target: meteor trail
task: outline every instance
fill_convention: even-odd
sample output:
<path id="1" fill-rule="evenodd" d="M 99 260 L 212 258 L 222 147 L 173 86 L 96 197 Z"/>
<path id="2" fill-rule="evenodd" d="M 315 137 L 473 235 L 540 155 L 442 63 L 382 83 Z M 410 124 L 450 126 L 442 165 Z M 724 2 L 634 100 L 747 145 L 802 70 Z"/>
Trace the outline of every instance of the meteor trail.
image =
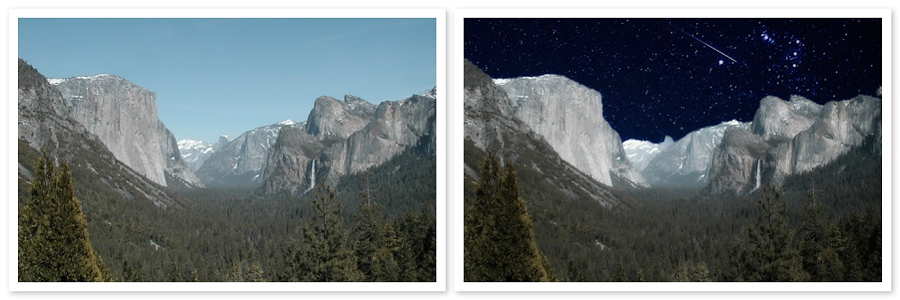
<path id="1" fill-rule="evenodd" d="M 693 35 L 682 31 L 682 33 L 684 33 L 691 37 L 693 39 L 699 42 L 715 51 L 724 56 L 733 62 L 737 63 L 737 60 L 709 44 Z"/>

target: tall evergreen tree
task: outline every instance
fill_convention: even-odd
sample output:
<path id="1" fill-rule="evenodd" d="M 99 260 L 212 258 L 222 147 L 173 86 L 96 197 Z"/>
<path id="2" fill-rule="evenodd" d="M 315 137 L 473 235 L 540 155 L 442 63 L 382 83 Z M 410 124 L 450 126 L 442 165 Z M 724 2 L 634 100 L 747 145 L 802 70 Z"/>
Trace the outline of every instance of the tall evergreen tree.
<path id="1" fill-rule="evenodd" d="M 356 244 L 355 251 L 358 258 L 358 267 L 360 271 L 368 281 L 399 281 L 400 267 L 395 257 L 399 248 L 399 239 L 391 224 L 386 222 L 382 209 L 372 198 L 368 190 L 368 176 L 363 179 L 365 187 L 360 194 L 361 198 L 360 207 L 357 214 L 353 234 Z"/>
<path id="2" fill-rule="evenodd" d="M 300 246 L 289 253 L 287 272 L 282 279 L 289 281 L 308 281 L 325 282 L 358 281 L 363 280 L 363 276 L 357 267 L 357 262 L 349 235 L 345 229 L 341 211 L 341 203 L 335 199 L 335 193 L 330 187 L 322 185 L 318 190 L 318 196 L 312 201 L 314 213 L 306 223 L 302 231 L 302 240 Z"/>
<path id="3" fill-rule="evenodd" d="M 436 281 L 436 276 L 435 272 L 436 266 L 436 236 L 435 219 L 421 213 L 408 213 L 403 216 L 394 222 L 394 227 L 401 242 L 399 246 L 398 256 L 401 272 L 401 281 Z"/>
<path id="4" fill-rule="evenodd" d="M 85 217 L 79 201 L 74 194 L 74 185 L 68 165 L 64 163 L 60 167 L 56 168 L 47 156 L 38 159 L 31 185 L 30 196 L 19 211 L 18 224 L 18 257 L 19 281 L 104 281 L 108 279 L 100 257 L 96 255 L 90 241 Z"/>
<path id="5" fill-rule="evenodd" d="M 496 158 L 490 154 L 482 164 L 479 181 L 476 188 L 475 198 L 467 202 L 465 216 L 465 280 L 470 281 L 552 281 L 545 258 L 538 247 L 533 230 L 533 224 L 524 202 L 518 195 L 518 185 L 514 168 L 508 164 L 504 169 Z"/>
<path id="6" fill-rule="evenodd" d="M 800 252 L 803 269 L 810 275 L 810 279 L 814 281 L 818 280 L 824 275 L 819 272 L 823 262 L 821 256 L 824 249 L 825 237 L 825 226 L 822 206 L 816 198 L 814 190 L 811 190 L 808 195 L 803 214 L 800 228 L 798 233 Z"/>
<path id="7" fill-rule="evenodd" d="M 799 252 L 792 242 L 793 233 L 787 225 L 786 214 L 786 205 L 781 193 L 771 186 L 767 186 L 763 190 L 759 199 L 756 203 L 758 210 L 758 215 L 756 223 L 748 229 L 748 249 L 744 253 L 743 268 L 744 272 L 743 279 L 750 281 L 808 281 L 808 275 L 803 270 Z"/>

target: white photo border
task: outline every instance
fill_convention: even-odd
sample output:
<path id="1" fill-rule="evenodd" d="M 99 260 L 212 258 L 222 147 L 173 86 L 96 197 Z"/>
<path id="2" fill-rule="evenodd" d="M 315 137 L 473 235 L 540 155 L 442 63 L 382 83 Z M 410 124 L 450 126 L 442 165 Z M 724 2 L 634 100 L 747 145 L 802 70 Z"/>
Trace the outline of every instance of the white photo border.
<path id="1" fill-rule="evenodd" d="M 890 292 L 892 288 L 892 233 L 891 203 L 892 131 L 892 59 L 891 9 L 699 9 L 667 8 L 660 9 L 459 9 L 454 14 L 452 71 L 454 70 L 454 97 L 451 109 L 452 126 L 449 138 L 461 141 L 464 137 L 463 85 L 464 29 L 466 18 L 713 18 L 786 18 L 791 19 L 814 18 L 880 18 L 882 35 L 882 99 L 889 99 L 882 102 L 883 125 L 882 153 L 888 153 L 882 160 L 882 282 L 649 282 L 465 282 L 464 277 L 464 239 L 463 234 L 464 214 L 464 164 L 452 166 L 450 171 L 454 225 L 453 264 L 455 290 L 463 292 L 688 292 Z M 450 153 L 463 153 L 463 142 L 450 143 Z M 453 158 L 457 162 L 462 162 L 461 158 Z"/>
<path id="2" fill-rule="evenodd" d="M 223 292 L 437 292 L 446 291 L 446 231 L 447 227 L 446 176 L 446 106 L 447 102 L 446 73 L 446 11 L 441 9 L 290 9 L 10 9 L 9 16 L 8 96 L 5 122 L 9 140 L 6 146 L 8 166 L 16 166 L 17 160 L 17 119 L 17 96 L 18 22 L 20 18 L 241 18 L 420 18 L 435 20 L 436 66 L 435 82 L 437 93 L 436 131 L 436 223 L 436 282 L 192 282 L 106 282 L 102 283 L 84 282 L 71 283 L 51 282 L 18 282 L 17 257 L 17 201 L 8 201 L 8 253 L 9 287 L 12 292 Z M 18 185 L 10 180 L 17 177 L 17 168 L 7 168 L 7 199 L 18 199 Z"/>

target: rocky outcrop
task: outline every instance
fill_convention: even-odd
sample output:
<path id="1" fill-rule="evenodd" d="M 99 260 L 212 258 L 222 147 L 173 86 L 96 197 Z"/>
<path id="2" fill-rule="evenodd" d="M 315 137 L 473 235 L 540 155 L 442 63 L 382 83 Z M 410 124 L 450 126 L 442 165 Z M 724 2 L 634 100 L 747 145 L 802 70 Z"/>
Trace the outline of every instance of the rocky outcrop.
<path id="1" fill-rule="evenodd" d="M 19 176 L 20 180 L 29 181 L 31 161 L 21 161 L 31 153 L 43 152 L 58 162 L 65 162 L 70 165 L 76 185 L 76 194 L 81 195 L 91 194 L 93 197 L 81 197 L 82 201 L 91 202 L 99 196 L 110 197 L 119 197 L 130 200 L 146 200 L 161 208 L 181 206 L 164 188 L 117 159 L 101 139 L 72 117 L 72 107 L 67 104 L 62 94 L 31 66 L 20 59 L 18 63 L 18 100 Z"/>
<path id="2" fill-rule="evenodd" d="M 326 138 L 330 137 L 345 138 L 366 126 L 374 113 L 375 106 L 355 96 L 347 95 L 343 101 L 327 96 L 323 96 L 316 99 L 313 110 L 310 113 L 307 122 L 307 130 L 310 135 Z"/>
<path id="3" fill-rule="evenodd" d="M 424 138 L 433 145 L 436 110 L 436 101 L 433 97 L 418 95 L 399 101 L 385 101 L 376 106 L 356 97 L 348 95 L 341 101 L 328 97 L 319 97 L 304 126 L 282 130 L 267 158 L 263 174 L 263 190 L 267 193 L 280 193 L 299 194 L 306 193 L 322 182 L 334 183 L 341 176 L 362 171 L 381 164 L 410 147 L 415 146 Z"/>
<path id="4" fill-rule="evenodd" d="M 731 193 L 742 194 L 757 189 L 763 184 L 768 184 L 769 180 L 763 181 L 765 171 L 769 171 L 769 163 L 767 155 L 770 145 L 760 136 L 755 134 L 744 128 L 732 127 L 725 130 L 721 143 L 713 154 L 709 170 L 710 182 L 708 186 L 713 193 Z"/>
<path id="5" fill-rule="evenodd" d="M 284 193 L 291 194 L 299 194 L 309 190 L 316 185 L 315 178 L 320 169 L 316 167 L 314 161 L 320 158 L 322 152 L 338 140 L 330 143 L 321 141 L 307 132 L 306 128 L 296 127 L 288 127 L 283 129 L 277 137 L 276 143 L 267 157 L 263 175 L 263 191 L 268 194 Z"/>
<path id="6" fill-rule="evenodd" d="M 641 172 L 649 185 L 654 186 L 700 188 L 708 183 L 707 175 L 714 151 L 720 144 L 727 129 L 734 127 L 748 129 L 750 124 L 732 120 L 715 125 L 699 129 L 689 133 L 670 146 L 663 149 L 653 158 Z"/>
<path id="7" fill-rule="evenodd" d="M 287 127 L 304 126 L 289 120 L 260 127 L 245 132 L 231 140 L 220 140 L 215 149 L 197 171 L 198 175 L 204 183 L 210 186 L 252 186 L 259 185 L 262 181 L 262 173 L 270 151 L 277 141 L 280 131 Z"/>
<path id="8" fill-rule="evenodd" d="M 779 172 L 786 175 L 805 172 L 829 162 L 858 145 L 862 144 L 865 138 L 873 134 L 880 135 L 881 99 L 862 95 L 849 100 L 829 102 L 824 105 L 814 123 L 807 129 L 794 136 L 790 143 L 778 152 L 780 160 L 786 162 L 783 167 L 778 168 Z"/>
<path id="9" fill-rule="evenodd" d="M 818 116 L 823 107 L 808 99 L 798 96 L 792 96 L 789 101 L 785 101 L 777 97 L 771 96 L 767 96 L 760 101 L 760 105 L 756 113 L 752 122 L 752 132 L 766 139 L 790 139 L 811 126 Z"/>
<path id="10" fill-rule="evenodd" d="M 773 97 L 764 98 L 751 126 L 752 132 L 727 131 L 726 137 L 716 150 L 709 173 L 712 179 L 707 189 L 714 193 L 744 193 L 752 191 L 758 183 L 780 185 L 787 176 L 806 172 L 829 163 L 839 156 L 860 145 L 869 137 L 881 134 L 881 99 L 862 95 L 842 101 L 834 101 L 819 105 L 800 97 L 792 97 L 789 102 Z"/>
<path id="11" fill-rule="evenodd" d="M 602 98 L 600 93 L 562 76 L 556 75 L 543 75 L 535 77 L 522 77 L 510 79 L 497 79 L 493 82 L 505 91 L 508 96 L 511 109 L 514 116 L 528 126 L 533 131 L 543 137 L 563 159 L 588 174 L 601 183 L 612 186 L 614 177 L 622 178 L 637 184 L 643 184 L 644 180 L 634 169 L 628 160 L 619 135 L 603 117 Z"/>
<path id="12" fill-rule="evenodd" d="M 515 116 L 515 109 L 505 90 L 496 84 L 490 77 L 468 61 L 465 61 L 464 78 L 465 134 L 466 147 L 465 164 L 465 175 L 469 178 L 478 178 L 477 168 L 480 161 L 473 159 L 475 153 L 492 153 L 505 163 L 513 163 L 520 177 L 521 194 L 532 205 L 547 205 L 553 201 L 589 201 L 598 203 L 604 207 L 614 207 L 622 204 L 621 199 L 613 194 L 608 186 L 601 183 L 560 156 L 542 135 L 535 133 L 530 126 Z M 552 193 L 562 197 L 540 197 Z"/>
<path id="13" fill-rule="evenodd" d="M 178 178 L 189 185 L 203 186 L 182 159 L 173 136 L 158 117 L 154 93 L 115 75 L 99 74 L 100 75 L 75 77 L 64 79 L 54 79 L 50 81 L 62 95 L 66 103 L 71 109 L 71 117 L 85 127 L 88 131 L 97 136 L 118 159 L 142 175 L 163 186 L 167 186 L 166 173 Z"/>
<path id="14" fill-rule="evenodd" d="M 416 95 L 404 100 L 398 101 L 385 101 L 379 104 L 370 122 L 362 129 L 353 133 L 345 143 L 343 149 L 338 152 L 330 152 L 330 156 L 336 158 L 332 162 L 332 175 L 339 175 L 355 173 L 383 163 L 405 149 L 418 143 L 423 136 L 430 136 L 433 144 L 436 109 L 436 103 L 434 99 L 429 97 Z"/>

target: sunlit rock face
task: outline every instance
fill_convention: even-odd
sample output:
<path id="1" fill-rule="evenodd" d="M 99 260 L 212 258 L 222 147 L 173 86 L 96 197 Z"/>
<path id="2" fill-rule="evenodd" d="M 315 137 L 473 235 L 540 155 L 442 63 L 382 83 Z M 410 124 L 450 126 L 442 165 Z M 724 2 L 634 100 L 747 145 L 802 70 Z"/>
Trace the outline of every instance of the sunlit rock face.
<path id="1" fill-rule="evenodd" d="M 167 185 L 166 173 L 194 186 L 203 185 L 181 158 L 174 136 L 159 119 L 154 93 L 123 78 L 108 74 L 99 75 L 74 77 L 65 79 L 50 79 L 49 81 L 62 95 L 71 110 L 71 116 L 101 140 L 118 159 L 142 175 L 163 186 Z"/>
<path id="2" fill-rule="evenodd" d="M 262 171 L 262 188 L 265 193 L 273 194 L 277 193 L 302 194 L 310 191 L 317 185 L 323 183 L 334 183 L 342 176 L 359 172 L 382 164 L 408 148 L 423 143 L 430 144 L 430 148 L 434 149 L 435 137 L 436 99 L 433 92 L 414 96 L 398 101 L 384 101 L 376 106 L 354 96 L 345 96 L 343 101 L 328 97 L 319 97 L 305 124 L 282 129 L 267 156 Z"/>

